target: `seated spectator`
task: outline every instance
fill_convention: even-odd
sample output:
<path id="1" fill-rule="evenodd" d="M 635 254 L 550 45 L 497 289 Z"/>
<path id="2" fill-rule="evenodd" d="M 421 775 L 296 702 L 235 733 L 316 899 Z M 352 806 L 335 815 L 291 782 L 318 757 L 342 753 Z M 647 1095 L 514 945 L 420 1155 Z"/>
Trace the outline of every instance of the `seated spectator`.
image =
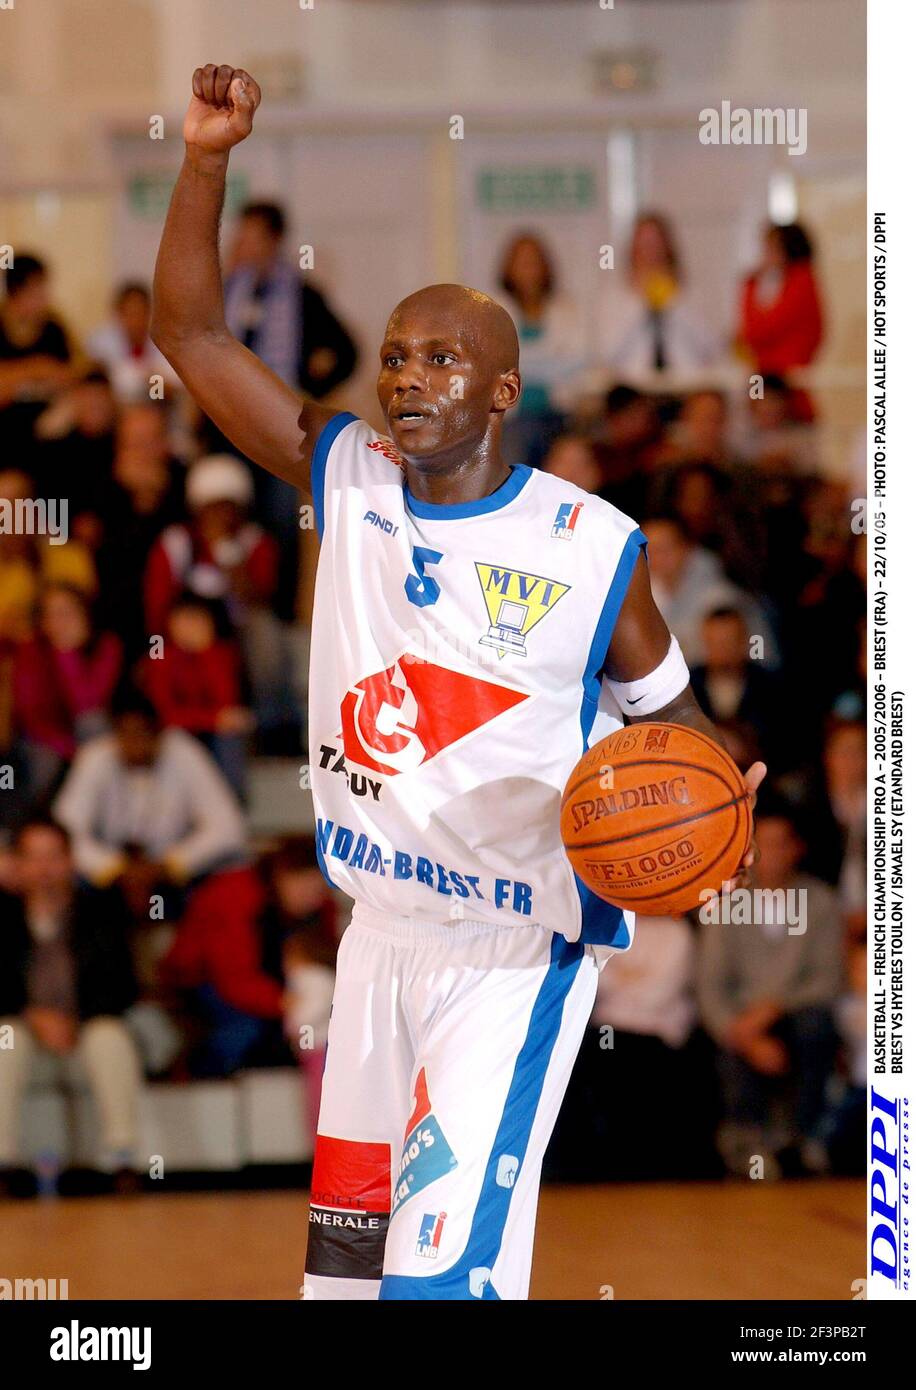
<path id="1" fill-rule="evenodd" d="M 314 842 L 294 840 L 280 847 L 266 862 L 263 878 L 247 868 L 215 875 L 191 894 L 174 942 L 161 966 L 165 984 L 182 992 L 185 1003 L 203 1033 L 187 1060 L 193 1076 L 229 1076 L 243 1066 L 290 1058 L 282 1037 L 281 1024 L 285 1014 L 287 1037 L 295 1023 L 295 1043 L 313 1100 L 317 1091 L 330 1010 L 329 987 L 336 948 L 333 905 L 316 861 Z M 284 994 L 285 967 L 292 972 Z M 298 1031 L 304 1024 L 313 1030 L 309 1036 Z"/>
<path id="2" fill-rule="evenodd" d="M 18 1145 L 19 1121 L 26 1087 L 35 1078 L 65 1082 L 69 1086 L 89 1085 L 99 1117 L 99 1167 L 113 1176 L 115 1190 L 136 1190 L 137 1113 L 141 1074 L 137 1055 L 123 1017 L 136 994 L 119 895 L 96 892 L 77 886 L 66 833 L 52 822 L 34 821 L 21 828 L 15 841 L 14 864 L 18 892 L 0 901 L 0 1033 L 10 1030 L 15 1045 L 0 1047 L 0 1191 L 16 1191 L 22 1158 Z"/>
<path id="3" fill-rule="evenodd" d="M 864 939 L 850 942 L 847 951 L 847 991 L 838 1001 L 835 1012 L 836 1025 L 842 1042 L 844 1081 L 842 1093 L 830 1117 L 827 1141 L 832 1171 L 838 1175 L 864 1177 L 866 1169 L 866 1146 L 864 1142 L 867 1122 L 868 1050 L 868 947 Z"/>
<path id="4" fill-rule="evenodd" d="M 544 471 L 589 492 L 597 492 L 602 483 L 602 472 L 597 462 L 591 441 L 580 436 L 568 434 L 557 437 L 549 448 L 543 464 Z"/>
<path id="5" fill-rule="evenodd" d="M 263 889 L 253 868 L 243 867 L 212 875 L 190 893 L 172 946 L 161 962 L 161 978 L 167 987 L 178 991 L 198 1035 L 186 1061 L 191 1077 L 229 1077 L 246 1064 L 258 1048 L 281 1044 L 282 986 L 279 978 L 265 970 L 258 918 L 263 902 Z"/>
<path id="6" fill-rule="evenodd" d="M 799 223 L 785 225 L 769 224 L 764 230 L 761 264 L 744 282 L 740 307 L 739 340 L 750 357 L 755 372 L 764 375 L 774 374 L 783 375 L 794 369 L 808 365 L 816 355 L 823 336 L 823 320 L 818 283 L 813 267 L 814 251 L 808 234 Z M 795 420 L 810 420 L 814 414 L 807 392 L 792 392 L 789 412 Z"/>
<path id="7" fill-rule="evenodd" d="M 209 752 L 240 799 L 244 798 L 246 742 L 245 736 L 252 723 L 249 711 L 242 706 L 239 651 L 219 603 L 186 592 L 174 601 L 169 611 L 163 648 L 145 659 L 141 681 L 156 709 L 162 726 L 181 728 L 196 736 Z"/>
<path id="8" fill-rule="evenodd" d="M 192 516 L 190 523 L 170 526 L 150 551 L 145 585 L 147 632 L 164 634 L 170 604 L 185 587 L 203 597 L 222 599 L 241 643 L 246 675 L 250 684 L 257 726 L 264 751 L 298 752 L 301 719 L 293 686 L 288 635 L 271 608 L 277 580 L 277 548 L 272 538 L 247 516 L 253 493 L 250 473 L 234 455 L 201 458 L 188 472 L 187 500 Z"/>
<path id="9" fill-rule="evenodd" d="M 713 1049 L 696 1024 L 694 985 L 696 948 L 692 927 L 685 918 L 638 918 L 632 946 L 601 972 L 595 1008 L 573 1071 L 546 1160 L 546 1172 L 558 1181 L 637 1181 L 718 1176 L 721 1170 L 713 1142 L 718 1114 Z M 640 1138 L 637 1146 L 622 1141 L 620 1123 L 623 1114 L 639 1115 Z M 646 1097 L 664 1097 L 664 1104 L 646 1104 Z M 677 1145 L 670 1144 L 670 1135 L 677 1134 Z"/>
<path id="10" fill-rule="evenodd" d="M 69 584 L 92 596 L 97 591 L 97 574 L 91 549 L 77 539 L 69 539 L 69 510 L 66 505 L 48 506 L 49 499 L 36 498 L 28 475 L 16 469 L 0 470 L 0 502 L 12 509 L 37 503 L 30 513 L 36 518 L 30 529 L 0 527 L 0 635 L 12 640 L 22 640 L 30 635 L 39 592 L 42 585 L 57 583 Z"/>
<path id="11" fill-rule="evenodd" d="M 119 415 L 111 483 L 103 505 L 104 531 L 97 557 L 104 621 L 122 639 L 129 663 L 149 651 L 144 612 L 143 584 L 149 553 L 162 531 L 185 518 L 184 469 L 169 453 L 166 417 L 160 406 L 150 404 L 126 406 Z"/>
<path id="12" fill-rule="evenodd" d="M 122 404 L 150 401 L 151 377 L 156 376 L 163 378 L 163 385 L 171 390 L 179 386 L 178 378 L 169 364 L 152 342 L 149 333 L 151 298 L 147 286 L 138 282 L 127 282 L 117 289 L 113 298 L 111 319 L 92 333 L 87 341 L 87 352 L 96 361 L 103 365 L 108 374 L 117 400 Z"/>
<path id="13" fill-rule="evenodd" d="M 67 331 L 51 309 L 47 266 L 38 257 L 17 253 L 14 263 L 5 272 L 5 298 L 0 304 L 0 426 L 5 446 L 11 458 L 28 449 L 32 442 L 34 425 L 48 400 L 72 381 L 74 373 L 75 350 Z"/>
<path id="14" fill-rule="evenodd" d="M 793 392 L 783 377 L 770 374 L 763 377 L 762 390 L 749 395 L 745 423 L 739 434 L 737 443 L 743 460 L 760 472 L 776 475 L 809 475 L 818 473 L 820 465 L 817 433 L 810 423 L 796 419 L 792 414 L 793 402 L 803 394 Z"/>
<path id="15" fill-rule="evenodd" d="M 67 499 L 72 530 L 88 543 L 97 544 L 97 531 L 103 524 L 105 495 L 110 486 L 115 436 L 115 401 L 107 375 L 100 368 L 91 368 L 60 394 L 54 404 L 39 421 L 37 427 L 41 442 L 33 452 L 31 469 L 37 495 Z M 92 518 L 93 531 L 85 531 L 87 513 Z"/>
<path id="16" fill-rule="evenodd" d="M 733 476 L 711 463 L 694 461 L 657 476 L 652 490 L 661 510 L 678 516 L 691 540 L 718 555 L 728 578 L 740 586 L 757 587 L 762 579 L 764 535 L 758 519 L 744 503 Z"/>
<path id="17" fill-rule="evenodd" d="M 691 684 L 702 709 L 716 725 L 738 720 L 756 729 L 763 757 L 771 771 L 794 765 L 797 748 L 797 736 L 784 708 L 781 689 L 776 677 L 750 657 L 750 640 L 744 615 L 735 607 L 719 607 L 709 612 L 702 621 L 703 662 L 691 670 Z"/>
<path id="18" fill-rule="evenodd" d="M 867 919 L 867 829 L 866 824 L 868 755 L 866 725 L 862 722 L 837 719 L 828 723 L 824 742 L 820 786 L 815 781 L 809 810 L 811 827 L 808 861 L 813 871 L 837 888 L 847 931 L 852 939 L 864 937 Z"/>
<path id="19" fill-rule="evenodd" d="M 211 758 L 193 737 L 178 728 L 163 729 L 152 704 L 137 688 L 128 685 L 118 691 L 112 705 L 113 732 L 99 736 L 80 748 L 54 804 L 54 815 L 72 836 L 76 867 L 84 879 L 99 886 L 119 882 L 136 919 L 150 918 L 150 895 L 191 884 L 216 869 L 245 858 L 245 827 L 235 797 Z"/>
<path id="20" fill-rule="evenodd" d="M 691 540 L 679 518 L 670 514 L 648 520 L 642 527 L 648 541 L 648 559 L 653 597 L 667 624 L 678 640 L 688 666 L 698 666 L 703 662 L 702 624 L 707 614 L 719 607 L 735 607 L 742 613 L 750 633 L 760 639 L 763 665 L 769 667 L 779 664 L 775 638 L 760 606 L 751 595 L 741 590 L 728 580 L 718 557 Z"/>
<path id="21" fill-rule="evenodd" d="M 835 1060 L 836 1037 L 832 1013 L 842 987 L 843 936 L 841 910 L 835 894 L 826 884 L 798 870 L 805 848 L 788 805 L 773 800 L 758 805 L 756 827 L 758 854 L 752 878 L 753 890 L 766 890 L 769 899 L 756 902 L 752 923 L 717 921 L 724 905 L 709 904 L 700 911 L 702 925 L 697 994 L 702 1022 L 718 1046 L 718 1062 L 726 1113 L 719 1135 L 720 1152 L 730 1172 L 747 1177 L 755 1156 L 764 1159 L 764 1176 L 777 1176 L 780 1169 L 793 1173 L 823 1171 L 828 1162 L 824 1147 L 825 1088 Z"/>
<path id="22" fill-rule="evenodd" d="M 261 918 L 262 932 L 271 965 L 275 969 L 277 942 L 280 946 L 284 984 L 284 1031 L 301 1065 L 306 1092 L 306 1120 L 313 1133 L 316 1129 L 334 983 L 334 968 L 337 946 L 336 911 L 333 899 L 319 867 L 313 838 L 299 837 L 285 841 L 265 860 L 264 875 L 267 886 L 267 903 Z"/>
<path id="23" fill-rule="evenodd" d="M 36 804 L 51 791 L 79 744 L 102 732 L 107 725 L 108 708 L 120 673 L 122 655 L 119 640 L 111 633 L 98 631 L 93 622 L 89 601 L 80 590 L 61 584 L 47 586 L 41 595 L 36 635 L 18 647 L 14 667 L 13 716 L 23 744 L 28 772 L 28 796 Z"/>
<path id="24" fill-rule="evenodd" d="M 728 403 L 722 391 L 706 389 L 692 392 L 683 402 L 676 420 L 660 453 L 660 462 L 667 466 L 676 466 L 684 463 L 703 462 L 726 471 L 730 470 L 735 461 L 728 435 L 729 417 Z"/>
<path id="25" fill-rule="evenodd" d="M 626 385 L 617 385 L 606 393 L 603 417 L 594 445 L 594 452 L 602 472 L 601 497 L 638 520 L 643 516 L 652 473 L 656 466 L 664 436 L 658 405 L 652 397 L 641 393 Z"/>

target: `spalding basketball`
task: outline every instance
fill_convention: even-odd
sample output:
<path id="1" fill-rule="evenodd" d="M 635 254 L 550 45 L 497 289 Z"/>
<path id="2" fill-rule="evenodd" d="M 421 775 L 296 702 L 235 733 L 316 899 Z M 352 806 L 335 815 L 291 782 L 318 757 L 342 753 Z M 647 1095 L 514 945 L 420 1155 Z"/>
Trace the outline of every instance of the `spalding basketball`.
<path id="1" fill-rule="evenodd" d="M 616 906 L 649 915 L 676 915 L 698 907 L 704 889 L 720 890 L 722 883 L 735 875 L 749 847 L 753 819 L 743 778 L 730 756 L 707 735 L 675 723 L 641 723 L 620 729 L 589 749 L 575 767 L 567 783 L 561 805 L 561 831 L 564 847 L 577 875 L 596 895 Z"/>

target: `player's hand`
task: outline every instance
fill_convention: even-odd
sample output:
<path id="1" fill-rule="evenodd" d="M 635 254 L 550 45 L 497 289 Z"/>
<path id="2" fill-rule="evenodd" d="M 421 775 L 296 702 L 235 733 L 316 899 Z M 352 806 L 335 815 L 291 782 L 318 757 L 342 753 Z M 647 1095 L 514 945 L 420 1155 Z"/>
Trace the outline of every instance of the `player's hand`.
<path id="1" fill-rule="evenodd" d="M 752 829 L 752 839 L 750 847 L 743 859 L 738 874 L 722 884 L 721 893 L 729 893 L 738 888 L 747 886 L 750 878 L 749 872 L 756 858 L 756 843 L 754 842 Z M 767 769 L 764 763 L 758 761 L 751 766 L 745 775 L 744 780 L 748 796 L 749 808 L 752 814 L 756 804 L 758 789 L 766 775 Z"/>
<path id="2" fill-rule="evenodd" d="M 246 71 L 226 65 L 209 64 L 195 70 L 192 80 L 192 97 L 184 120 L 183 135 L 190 154 L 217 155 L 226 153 L 250 134 L 255 112 L 261 100 L 260 87 Z"/>

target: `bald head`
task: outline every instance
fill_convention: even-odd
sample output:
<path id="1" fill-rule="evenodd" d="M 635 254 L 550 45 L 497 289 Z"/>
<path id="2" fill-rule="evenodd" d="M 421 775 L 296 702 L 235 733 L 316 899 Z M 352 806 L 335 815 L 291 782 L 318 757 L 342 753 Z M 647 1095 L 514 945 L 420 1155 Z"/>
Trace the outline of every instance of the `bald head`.
<path id="1" fill-rule="evenodd" d="M 392 328 L 420 317 L 427 323 L 441 318 L 443 328 L 459 335 L 472 350 L 483 368 L 497 373 L 517 369 L 519 362 L 519 343 L 515 325 L 509 313 L 491 297 L 480 291 L 466 286 L 445 283 L 425 287 L 408 296 L 397 305 L 389 319 L 388 336 L 392 334 Z"/>
<path id="2" fill-rule="evenodd" d="M 519 345 L 514 323 L 508 313 L 486 294 L 460 285 L 442 284 L 423 288 L 404 299 L 391 314 L 381 349 L 377 393 L 393 438 L 404 458 L 424 467 L 449 470 L 479 451 L 496 458 L 503 414 L 517 402 L 521 388 L 518 369 Z"/>

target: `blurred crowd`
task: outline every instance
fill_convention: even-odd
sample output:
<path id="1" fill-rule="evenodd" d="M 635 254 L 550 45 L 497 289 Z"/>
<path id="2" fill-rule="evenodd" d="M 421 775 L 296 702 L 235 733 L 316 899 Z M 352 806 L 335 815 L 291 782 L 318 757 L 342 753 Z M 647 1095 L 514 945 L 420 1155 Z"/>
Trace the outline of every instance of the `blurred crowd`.
<path id="1" fill-rule="evenodd" d="M 256 469 L 198 412 L 149 338 L 150 291 L 140 282 L 117 287 L 109 320 L 79 344 L 54 309 L 53 266 L 18 253 L 0 301 L 0 1023 L 0 1190 L 30 1191 L 19 1144 L 23 1095 L 36 1076 L 89 1086 L 99 1111 L 99 1166 L 120 1191 L 137 1185 L 137 1100 L 145 1078 L 221 1078 L 256 1065 L 302 1066 L 309 1125 L 314 1123 L 341 916 L 306 836 L 257 837 L 247 816 L 252 772 L 265 757 L 301 758 L 304 746 L 309 563 L 296 491 Z M 663 919 L 642 922 L 631 950 L 603 970 L 596 1009 L 548 1157 L 549 1176 L 563 1180 L 714 1177 L 763 1159 L 769 1176 L 858 1171 L 863 1164 L 865 1017 L 865 537 L 855 529 L 856 466 L 844 482 L 822 472 L 817 396 L 805 374 L 820 349 L 826 318 L 811 239 L 800 225 L 765 227 L 758 266 L 736 290 L 734 337 L 721 343 L 685 286 L 673 224 L 657 213 L 640 216 L 596 342 L 563 285 L 562 264 L 540 236 L 520 231 L 505 249 L 496 276 L 520 332 L 524 394 L 506 429 L 506 454 L 597 493 L 636 519 L 648 538 L 653 594 L 690 663 L 695 692 L 741 768 L 762 757 L 770 772 L 759 802 L 757 887 L 804 894 L 807 928 L 798 932 L 778 910 L 754 925 Z M 225 303 L 231 330 L 290 384 L 320 399 L 348 381 L 358 360 L 355 341 L 324 295 L 283 254 L 283 210 L 260 202 L 242 209 L 227 254 Z M 723 388 L 721 367 L 744 363 L 744 390 Z"/>

